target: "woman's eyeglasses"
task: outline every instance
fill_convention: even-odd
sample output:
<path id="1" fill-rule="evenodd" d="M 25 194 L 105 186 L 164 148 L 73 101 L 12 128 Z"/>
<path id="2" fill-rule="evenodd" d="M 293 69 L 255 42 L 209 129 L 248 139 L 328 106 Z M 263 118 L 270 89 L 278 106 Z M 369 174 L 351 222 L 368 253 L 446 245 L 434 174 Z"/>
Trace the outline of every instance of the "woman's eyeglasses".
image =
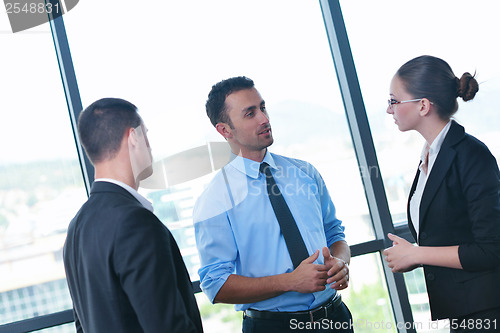
<path id="1" fill-rule="evenodd" d="M 390 99 L 388 100 L 388 104 L 389 108 L 393 108 L 393 105 L 402 104 L 412 102 L 417 102 L 422 100 L 424 98 L 418 98 L 420 99 L 415 99 L 402 101 L 398 101 L 394 99 Z M 430 102 L 430 104 L 433 104 L 433 102 Z"/>

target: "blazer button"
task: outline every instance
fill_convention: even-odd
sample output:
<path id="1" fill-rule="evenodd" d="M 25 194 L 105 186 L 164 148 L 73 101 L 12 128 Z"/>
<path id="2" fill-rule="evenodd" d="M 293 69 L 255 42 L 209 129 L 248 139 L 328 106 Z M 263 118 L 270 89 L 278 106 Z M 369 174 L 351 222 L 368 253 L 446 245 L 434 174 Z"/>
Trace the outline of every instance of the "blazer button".
<path id="1" fill-rule="evenodd" d="M 433 281 L 435 277 L 433 273 L 430 273 L 426 274 L 427 279 L 432 281 L 432 279 Z"/>
<path id="2" fill-rule="evenodd" d="M 427 234 L 424 232 L 423 231 L 420 235 L 420 239 L 424 240 L 427 239 Z"/>

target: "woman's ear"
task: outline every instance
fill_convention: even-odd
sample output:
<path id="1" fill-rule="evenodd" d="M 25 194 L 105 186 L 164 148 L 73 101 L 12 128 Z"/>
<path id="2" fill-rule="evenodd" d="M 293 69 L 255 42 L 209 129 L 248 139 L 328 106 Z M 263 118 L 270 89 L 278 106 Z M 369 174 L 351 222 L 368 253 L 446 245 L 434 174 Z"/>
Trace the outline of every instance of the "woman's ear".
<path id="1" fill-rule="evenodd" d="M 233 135 L 230 127 L 229 124 L 225 123 L 217 123 L 216 125 L 216 129 L 226 140 L 232 138 Z"/>
<path id="2" fill-rule="evenodd" d="M 431 107 L 432 103 L 426 98 L 421 98 L 423 99 L 419 102 L 420 108 L 420 110 L 419 111 L 421 116 L 426 116 L 429 114 Z"/>

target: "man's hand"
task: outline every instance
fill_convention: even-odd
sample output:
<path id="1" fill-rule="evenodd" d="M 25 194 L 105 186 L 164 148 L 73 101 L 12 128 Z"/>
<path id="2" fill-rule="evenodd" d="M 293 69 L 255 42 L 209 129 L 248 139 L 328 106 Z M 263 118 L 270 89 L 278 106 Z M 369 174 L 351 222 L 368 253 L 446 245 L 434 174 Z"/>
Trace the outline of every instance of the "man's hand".
<path id="1" fill-rule="evenodd" d="M 343 260 L 332 256 L 328 247 L 325 246 L 322 250 L 324 258 L 324 263 L 328 270 L 328 276 L 327 283 L 333 283 L 331 286 L 332 289 L 340 290 L 347 289 L 349 282 L 349 265 Z"/>
<path id="2" fill-rule="evenodd" d="M 290 279 L 290 286 L 292 291 L 303 293 L 310 293 L 325 290 L 325 287 L 328 276 L 328 269 L 326 265 L 314 264 L 314 262 L 319 256 L 319 250 L 315 250 L 317 251 L 309 257 L 303 260 L 299 266 L 289 275 Z"/>

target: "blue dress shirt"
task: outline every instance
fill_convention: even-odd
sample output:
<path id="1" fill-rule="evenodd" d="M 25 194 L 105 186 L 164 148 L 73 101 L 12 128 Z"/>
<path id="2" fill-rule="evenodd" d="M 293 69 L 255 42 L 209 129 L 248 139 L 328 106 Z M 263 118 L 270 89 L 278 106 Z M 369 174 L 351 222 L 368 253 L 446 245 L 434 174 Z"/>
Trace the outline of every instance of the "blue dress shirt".
<path id="1" fill-rule="evenodd" d="M 197 246 L 200 254 L 201 266 L 199 272 L 202 289 L 212 302 L 229 275 L 234 274 L 250 277 L 261 277 L 275 275 L 293 271 L 293 265 L 267 193 L 265 175 L 259 173 L 260 163 L 234 155 L 234 159 L 216 174 L 214 178 L 196 202 L 193 215 Z M 292 213 L 306 245 L 309 255 L 320 249 L 320 255 L 316 263 L 323 264 L 324 260 L 321 249 L 345 238 L 344 228 L 336 217 L 333 203 L 319 172 L 310 163 L 285 157 L 267 152 L 263 161 L 270 165 L 273 175 Z M 271 311 L 300 311 L 315 308 L 333 296 L 337 292 L 328 285 L 324 291 L 309 294 L 290 292 L 259 302 L 248 304 L 236 304 L 235 310 L 253 309 Z"/>

